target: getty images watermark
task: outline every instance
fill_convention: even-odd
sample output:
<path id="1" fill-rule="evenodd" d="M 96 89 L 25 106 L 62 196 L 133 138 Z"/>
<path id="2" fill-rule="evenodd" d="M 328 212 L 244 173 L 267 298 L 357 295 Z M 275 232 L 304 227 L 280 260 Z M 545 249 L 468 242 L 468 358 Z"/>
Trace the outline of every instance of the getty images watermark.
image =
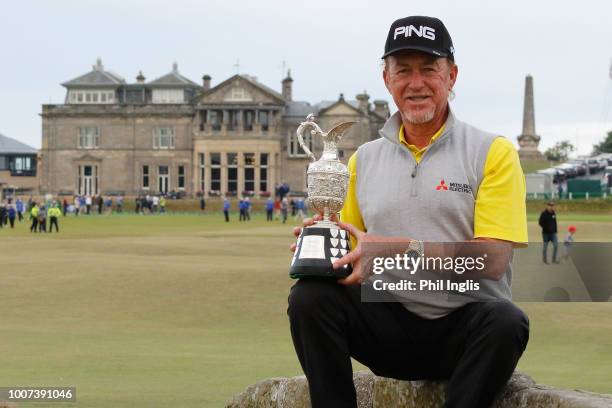
<path id="1" fill-rule="evenodd" d="M 431 257 L 411 255 L 404 253 L 389 257 L 376 256 L 372 260 L 372 272 L 373 276 L 383 274 L 386 270 L 387 274 L 399 272 L 413 276 L 420 271 L 437 271 L 443 273 L 453 272 L 459 275 L 476 271 L 481 272 L 485 270 L 485 263 L 488 253 L 478 257 L 462 256 L 453 257 L 449 256 L 443 257 L 439 256 Z M 480 283 L 471 279 L 460 281 L 449 279 L 439 279 L 424 278 L 416 280 L 404 279 L 388 282 L 380 278 L 372 278 L 372 288 L 377 291 L 385 290 L 424 291 L 456 291 L 462 293 L 468 291 L 480 291 Z"/>
<path id="2" fill-rule="evenodd" d="M 362 272 L 364 278 L 362 286 L 362 302 L 416 302 L 431 301 L 432 297 L 440 301 L 485 301 L 503 298 L 526 302 L 540 302 L 544 301 L 563 302 L 571 301 L 584 302 L 612 302 L 612 243 L 574 243 L 570 249 L 560 245 L 553 260 L 553 247 L 547 249 L 548 264 L 543 263 L 543 244 L 531 242 L 528 247 L 511 249 L 502 243 L 473 243 L 441 243 L 425 244 L 425 253 L 418 256 L 412 251 L 406 252 L 406 243 L 363 243 Z"/>

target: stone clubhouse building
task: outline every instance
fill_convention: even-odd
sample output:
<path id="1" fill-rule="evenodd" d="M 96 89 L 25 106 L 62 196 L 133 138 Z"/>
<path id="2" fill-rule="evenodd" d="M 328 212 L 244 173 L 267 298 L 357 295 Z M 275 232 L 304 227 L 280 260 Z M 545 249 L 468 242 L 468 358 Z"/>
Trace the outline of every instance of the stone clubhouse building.
<path id="1" fill-rule="evenodd" d="M 345 100 L 342 93 L 337 101 L 325 101 L 315 104 L 293 100 L 291 74 L 282 80 L 280 93 L 259 82 L 251 75 L 237 74 L 212 87 L 210 76 L 204 74 L 202 83 L 198 84 L 180 74 L 176 62 L 169 73 L 149 82 L 139 72 L 135 83 L 127 83 L 121 76 L 107 70 L 99 59 L 90 72 L 62 84 L 67 90 L 64 104 L 42 105 L 42 145 L 39 156 L 40 193 L 59 195 L 121 195 L 155 194 L 175 192 L 191 196 L 201 193 L 207 196 L 274 196 L 275 187 L 282 182 L 288 183 L 292 191 L 306 191 L 306 171 L 309 161 L 297 142 L 296 129 L 309 113 L 315 113 L 318 122 L 325 131 L 341 121 L 359 121 L 346 135 L 339 146 L 341 160 L 345 163 L 360 144 L 378 137 L 378 132 L 389 115 L 388 102 L 377 100 L 370 104 L 367 93 L 357 95 L 354 101 Z M 317 157 L 322 149 L 322 141 L 308 137 L 306 142 Z"/>

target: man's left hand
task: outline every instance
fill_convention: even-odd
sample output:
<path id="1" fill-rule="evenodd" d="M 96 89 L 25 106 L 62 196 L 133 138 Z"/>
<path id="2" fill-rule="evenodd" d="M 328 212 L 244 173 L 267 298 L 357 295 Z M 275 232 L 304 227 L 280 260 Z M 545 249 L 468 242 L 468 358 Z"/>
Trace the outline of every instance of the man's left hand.
<path id="1" fill-rule="evenodd" d="M 337 270 L 348 264 L 353 263 L 353 270 L 351 274 L 345 278 L 339 279 L 338 283 L 345 285 L 349 285 L 360 284 L 363 279 L 361 264 L 362 252 L 362 242 L 367 239 L 368 234 L 360 230 L 351 224 L 348 223 L 338 222 L 338 226 L 347 231 L 357 240 L 357 246 L 351 251 L 344 256 L 333 263 L 333 268 Z"/>

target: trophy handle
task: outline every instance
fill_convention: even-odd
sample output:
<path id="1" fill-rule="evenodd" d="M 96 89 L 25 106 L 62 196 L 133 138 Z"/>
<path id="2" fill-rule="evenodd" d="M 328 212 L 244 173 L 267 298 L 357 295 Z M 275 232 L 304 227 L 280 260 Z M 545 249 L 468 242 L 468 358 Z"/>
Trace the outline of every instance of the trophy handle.
<path id="1" fill-rule="evenodd" d="M 313 135 L 318 134 L 322 136 L 324 135 L 320 127 L 314 122 L 314 118 L 315 118 L 314 114 L 309 114 L 307 117 L 307 121 L 301 123 L 296 132 L 297 137 L 299 143 L 301 147 L 312 160 L 313 161 L 317 161 L 315 156 L 306 145 L 302 136 L 305 128 L 310 127 L 315 128 L 311 132 Z"/>

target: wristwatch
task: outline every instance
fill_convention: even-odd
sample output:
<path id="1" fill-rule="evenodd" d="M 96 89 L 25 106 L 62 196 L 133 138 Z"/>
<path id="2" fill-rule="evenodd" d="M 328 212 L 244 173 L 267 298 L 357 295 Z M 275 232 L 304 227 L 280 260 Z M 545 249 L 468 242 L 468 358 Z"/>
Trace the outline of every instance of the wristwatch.
<path id="1" fill-rule="evenodd" d="M 404 253 L 411 258 L 418 258 L 424 256 L 424 245 L 423 241 L 415 240 L 411 240 L 408 245 L 408 249 Z"/>

